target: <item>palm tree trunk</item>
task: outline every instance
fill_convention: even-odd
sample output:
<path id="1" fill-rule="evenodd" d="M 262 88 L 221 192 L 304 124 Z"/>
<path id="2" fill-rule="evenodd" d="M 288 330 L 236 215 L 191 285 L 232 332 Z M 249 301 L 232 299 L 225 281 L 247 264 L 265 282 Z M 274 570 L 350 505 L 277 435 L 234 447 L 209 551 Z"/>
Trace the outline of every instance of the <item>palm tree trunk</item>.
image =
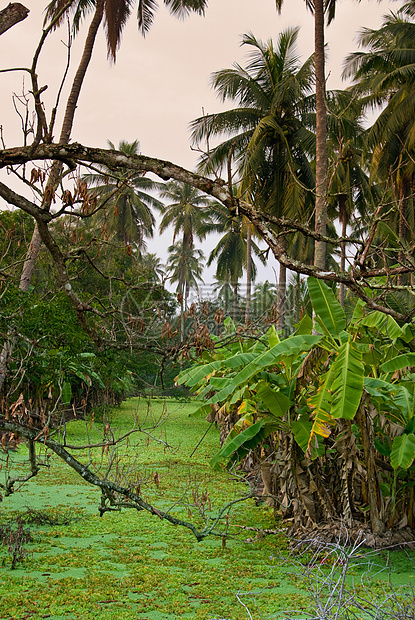
<path id="1" fill-rule="evenodd" d="M 233 283 L 233 297 L 234 295 L 233 304 L 233 319 L 234 323 L 236 323 L 237 313 L 237 309 L 238 305 L 237 303 L 238 287 L 238 283 L 237 281 Z"/>
<path id="2" fill-rule="evenodd" d="M 345 197 L 341 196 L 340 203 L 339 213 L 342 226 L 342 230 L 341 235 L 343 238 L 346 236 L 347 228 L 347 215 L 345 207 Z M 340 271 L 343 273 L 345 272 L 346 264 L 346 245 L 345 241 L 341 241 Z M 339 301 L 342 307 L 344 307 L 345 297 L 345 287 L 343 283 L 340 283 L 339 288 Z"/>
<path id="3" fill-rule="evenodd" d="M 276 329 L 280 330 L 284 329 L 285 323 L 286 297 L 286 292 L 287 270 L 285 266 L 280 263 L 279 274 L 278 288 L 277 305 L 277 318 Z M 280 246 L 285 254 L 287 244 L 285 237 L 281 237 Z"/>
<path id="4" fill-rule="evenodd" d="M 405 263 L 405 257 L 403 249 L 403 246 L 405 242 L 406 234 L 406 197 L 407 199 L 406 190 L 406 185 L 403 181 L 400 192 L 399 205 L 399 215 L 398 232 L 399 236 L 400 248 L 398 256 L 398 260 L 401 265 Z M 404 285 L 406 278 L 404 274 L 400 274 L 398 277 L 398 285 Z"/>
<path id="5" fill-rule="evenodd" d="M 60 139 L 60 144 L 69 144 L 76 108 L 85 75 L 90 62 L 97 33 L 103 17 L 104 0 L 97 0 L 95 13 L 91 22 L 85 43 L 83 54 L 74 79 L 68 100 L 62 125 Z M 22 270 L 19 287 L 24 292 L 28 292 L 36 261 L 41 245 L 41 239 L 37 223 L 36 224 Z M 53 199 L 54 193 L 58 183 L 63 163 L 55 161 L 52 166 L 48 179 L 42 205 L 45 210 L 49 210 Z M 3 385 L 9 360 L 13 352 L 15 342 L 8 337 L 0 354 L 0 391 Z"/>
<path id="6" fill-rule="evenodd" d="M 82 56 L 75 76 L 72 84 L 72 88 L 68 99 L 64 119 L 62 125 L 60 139 L 60 143 L 67 144 L 69 141 L 73 125 L 74 116 L 83 83 L 91 58 L 96 38 L 103 16 L 104 0 L 97 0 L 95 12 L 89 28 L 88 34 L 85 43 Z"/>
<path id="7" fill-rule="evenodd" d="M 246 280 L 247 284 L 246 295 L 245 320 L 245 324 L 248 325 L 249 324 L 250 310 L 251 297 L 252 277 L 252 272 L 251 255 L 252 251 L 251 246 L 251 224 L 252 223 L 248 222 L 247 227 L 246 250 L 247 259 L 246 276 Z"/>
<path id="8" fill-rule="evenodd" d="M 327 119 L 325 85 L 325 61 L 324 38 L 324 0 L 315 0 L 314 4 L 315 24 L 315 67 L 316 89 L 316 195 L 315 218 L 315 231 L 322 235 L 326 235 L 327 213 L 327 204 L 326 200 L 327 182 Z M 320 269 L 326 269 L 326 243 L 323 241 L 315 241 L 314 266 Z"/>
<path id="9" fill-rule="evenodd" d="M 59 144 L 68 144 L 70 139 L 77 104 L 84 79 L 90 62 L 97 33 L 103 17 L 103 10 L 104 0 L 97 0 L 96 9 L 92 20 L 89 29 L 80 63 L 74 79 L 68 100 L 62 125 Z M 29 287 L 36 259 L 40 249 L 41 243 L 37 223 L 36 225 L 33 234 L 28 253 L 23 268 L 20 283 L 20 289 L 27 292 Z M 54 162 L 50 172 L 46 188 L 48 190 L 45 194 L 43 201 L 43 208 L 49 211 L 55 189 L 56 189 L 62 167 L 61 162 Z"/>

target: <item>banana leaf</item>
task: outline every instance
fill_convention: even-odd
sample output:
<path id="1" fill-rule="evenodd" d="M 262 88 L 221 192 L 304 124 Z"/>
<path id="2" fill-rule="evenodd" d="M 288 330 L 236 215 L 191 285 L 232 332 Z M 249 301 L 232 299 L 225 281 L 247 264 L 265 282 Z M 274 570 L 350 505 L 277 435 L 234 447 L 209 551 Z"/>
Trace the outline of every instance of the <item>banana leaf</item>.
<path id="1" fill-rule="evenodd" d="M 262 432 L 265 422 L 261 420 L 250 426 L 237 435 L 232 438 L 229 442 L 225 442 L 220 451 L 211 459 L 210 464 L 214 469 L 218 469 L 221 464 L 227 464 L 233 455 L 234 455 L 240 458 L 242 452 L 248 452 L 261 442 L 264 437 Z"/>
<path id="2" fill-rule="evenodd" d="M 198 384 L 202 379 L 215 370 L 220 368 L 222 363 L 221 361 L 215 361 L 208 364 L 201 364 L 186 370 L 182 372 L 177 376 L 175 380 L 180 385 L 185 383 L 188 387 L 192 387 Z"/>
<path id="3" fill-rule="evenodd" d="M 263 370 L 274 365 L 285 356 L 298 355 L 309 350 L 319 342 L 322 336 L 314 335 L 304 335 L 302 336 L 293 336 L 282 341 L 270 349 L 260 354 L 253 360 L 234 377 L 230 379 L 229 384 L 207 402 L 212 403 L 221 402 L 225 400 L 237 389 L 242 385 L 246 385 L 250 379 Z"/>
<path id="4" fill-rule="evenodd" d="M 319 435 L 323 437 L 327 437 L 330 435 L 331 431 L 330 427 L 333 426 L 333 418 L 331 414 L 333 396 L 332 395 L 332 386 L 334 374 L 333 365 L 324 376 L 324 380 L 319 387 L 316 393 L 308 400 L 308 404 L 313 412 L 314 419 L 311 427 L 306 446 L 308 448 L 314 440 L 315 435 Z"/>
<path id="5" fill-rule="evenodd" d="M 291 405 L 290 399 L 277 389 L 274 389 L 264 381 L 262 381 L 257 384 L 257 395 L 263 402 L 266 408 L 276 417 L 281 417 L 287 413 Z"/>
<path id="6" fill-rule="evenodd" d="M 384 363 L 379 367 L 383 372 L 390 373 L 396 372 L 398 370 L 408 367 L 415 366 L 415 353 L 408 353 L 399 355 Z"/>
<path id="7" fill-rule="evenodd" d="M 364 367 L 361 361 L 361 354 L 354 347 L 352 342 L 349 341 L 341 346 L 334 362 L 332 366 L 333 380 L 331 387 L 333 396 L 330 414 L 334 418 L 352 419 L 355 415 L 361 399 L 364 383 Z"/>
<path id="8" fill-rule="evenodd" d="M 411 465 L 415 457 L 415 436 L 412 432 L 408 434 L 405 434 L 395 437 L 392 445 L 391 456 L 391 464 L 394 469 L 402 468 L 403 469 L 408 469 Z"/>
<path id="9" fill-rule="evenodd" d="M 307 283 L 312 305 L 316 315 L 320 317 L 322 323 L 332 336 L 337 337 L 340 332 L 346 329 L 346 316 L 341 304 L 337 301 L 333 292 L 323 281 L 309 276 Z"/>

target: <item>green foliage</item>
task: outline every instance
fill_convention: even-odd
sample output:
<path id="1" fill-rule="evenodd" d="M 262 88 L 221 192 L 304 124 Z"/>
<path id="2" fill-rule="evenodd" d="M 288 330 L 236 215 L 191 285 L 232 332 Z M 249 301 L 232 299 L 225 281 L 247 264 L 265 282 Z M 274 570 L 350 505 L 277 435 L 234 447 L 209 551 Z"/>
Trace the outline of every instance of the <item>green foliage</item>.
<path id="1" fill-rule="evenodd" d="M 325 332 L 327 330 L 333 337 L 337 337 L 346 327 L 346 317 L 343 309 L 340 304 L 336 299 L 331 289 L 321 280 L 310 277 L 307 282 L 312 305 L 315 312 L 319 320 L 319 324 Z"/>
<path id="2" fill-rule="evenodd" d="M 211 460 L 213 466 L 229 464 L 239 460 L 257 445 L 264 445 L 276 430 L 291 434 L 307 459 L 316 459 L 335 443 L 340 421 L 353 421 L 360 410 L 364 416 L 371 416 L 379 458 L 385 459 L 397 474 L 402 494 L 412 478 L 412 464 L 415 458 L 415 374 L 412 366 L 415 361 L 413 324 L 399 325 L 393 319 L 378 312 L 371 312 L 359 302 L 352 319 L 347 323 L 345 313 L 332 291 L 324 282 L 309 277 L 308 286 L 315 317 L 316 329 L 323 334 L 310 334 L 312 324 L 309 317 L 303 317 L 296 333 L 281 341 L 272 329 L 258 340 L 238 342 L 226 347 L 220 347 L 212 354 L 180 375 L 178 381 L 187 385 L 202 398 L 208 396 L 207 404 L 219 408 L 218 418 L 232 415 L 235 422 L 222 448 Z M 352 425 L 357 443 L 361 441 L 360 423 Z M 388 487 L 392 493 L 392 514 L 396 500 L 393 484 Z"/>

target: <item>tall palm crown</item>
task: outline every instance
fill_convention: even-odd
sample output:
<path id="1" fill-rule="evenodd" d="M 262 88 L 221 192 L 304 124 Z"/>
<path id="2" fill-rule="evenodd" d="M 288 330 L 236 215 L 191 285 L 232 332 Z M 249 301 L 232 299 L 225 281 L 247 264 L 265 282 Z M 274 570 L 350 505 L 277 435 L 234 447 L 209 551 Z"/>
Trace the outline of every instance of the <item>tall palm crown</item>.
<path id="1" fill-rule="evenodd" d="M 219 208 L 215 210 L 214 215 L 216 222 L 215 229 L 223 233 L 215 247 L 210 253 L 207 265 L 210 266 L 215 260 L 217 265 L 216 274 L 217 279 L 237 285 L 247 264 L 248 258 L 251 262 L 251 267 L 253 279 L 255 279 L 256 273 L 256 267 L 252 257 L 248 257 L 247 252 L 247 231 L 246 222 L 243 222 L 239 216 L 231 216 L 223 209 Z M 251 241 L 253 252 L 261 261 L 264 265 L 265 261 L 260 249 L 252 239 Z"/>
<path id="2" fill-rule="evenodd" d="M 196 285 L 196 280 L 201 280 L 201 272 L 198 268 L 196 263 L 203 258 L 203 254 L 193 246 L 195 238 L 202 240 L 215 227 L 207 207 L 216 204 L 209 198 L 188 184 L 171 181 L 164 185 L 160 193 L 161 197 L 168 200 L 169 204 L 162 207 L 163 217 L 160 224 L 160 232 L 165 231 L 171 224 L 173 228 L 173 245 L 169 248 L 171 268 L 170 270 L 173 274 L 174 280 L 178 282 L 178 292 L 182 295 L 181 306 L 182 320 L 180 329 L 184 330 L 183 315 L 184 309 L 187 305 L 187 299 L 191 287 Z M 182 235 L 181 241 L 175 241 L 180 234 Z"/>
<path id="3" fill-rule="evenodd" d="M 187 299 L 191 288 L 198 289 L 198 282 L 203 282 L 202 276 L 204 264 L 204 254 L 200 249 L 183 245 L 179 242 L 177 242 L 168 248 L 169 257 L 168 260 L 168 271 L 170 275 L 170 279 L 172 283 L 177 283 L 177 291 L 183 294 L 185 305 L 187 309 Z"/>
<path id="4" fill-rule="evenodd" d="M 313 150 L 315 139 L 302 120 L 310 111 L 312 104 L 309 96 L 313 87 L 313 63 L 311 57 L 301 66 L 296 51 L 298 29 L 289 29 L 280 34 L 276 46 L 271 39 L 264 43 L 249 33 L 243 36 L 242 45 L 249 46 L 249 60 L 245 69 L 236 63 L 232 69 L 225 69 L 213 74 L 211 82 L 221 101 L 229 100 L 239 106 L 234 109 L 196 119 L 192 124 L 192 140 L 197 144 L 212 136 L 231 136 L 210 151 L 208 156 L 202 158 L 200 167 L 207 171 L 222 165 L 232 148 L 239 165 L 239 175 L 244 180 L 248 174 L 251 178 L 272 155 L 276 148 L 285 149 L 294 173 L 298 168 L 303 154 Z"/>
<path id="5" fill-rule="evenodd" d="M 385 181 L 392 179 L 394 185 L 395 199 L 399 205 L 398 215 L 395 219 L 401 246 L 404 247 L 409 235 L 413 235 L 414 225 L 414 204 L 412 187 L 415 181 L 415 91 L 413 86 L 415 71 L 415 23 L 412 21 L 415 15 L 415 2 L 409 2 L 397 14 L 391 13 L 385 17 L 382 27 L 378 30 L 366 29 L 362 31 L 359 41 L 361 45 L 367 47 L 368 51 L 357 52 L 349 56 L 346 61 L 345 75 L 354 77 L 356 93 L 366 95 L 366 107 L 384 106 L 375 122 L 367 134 L 367 150 L 373 152 L 371 160 L 371 172 Z M 404 261 L 403 251 L 399 251 L 399 260 Z"/>
<path id="6" fill-rule="evenodd" d="M 137 4 L 137 16 L 139 29 L 143 35 L 147 33 L 153 22 L 155 13 L 160 3 L 156 0 L 140 0 L 136 3 L 135 0 L 74 0 L 68 8 L 68 12 L 72 13 L 74 30 L 77 31 L 86 14 L 100 5 L 102 6 L 107 42 L 108 55 L 114 62 L 119 47 L 123 30 L 132 12 L 134 5 Z M 203 15 L 209 0 L 162 0 L 171 14 L 182 19 L 193 12 Z M 66 6 L 68 0 L 52 0 L 46 10 L 46 20 L 50 20 Z"/>
<path id="7" fill-rule="evenodd" d="M 217 244 L 210 254 L 208 259 L 207 266 L 210 266 L 215 260 L 216 264 L 216 279 L 222 282 L 231 285 L 233 289 L 233 318 L 236 320 L 238 286 L 244 269 L 249 269 L 253 281 L 256 275 L 256 266 L 251 255 L 255 254 L 261 261 L 264 265 L 265 260 L 259 248 L 249 235 L 248 236 L 250 223 L 237 216 L 230 216 L 228 212 L 222 207 L 218 207 L 214 212 L 215 226 L 216 231 L 223 233 Z"/>
<path id="8" fill-rule="evenodd" d="M 210 172 L 222 165 L 232 153 L 236 158 L 240 183 L 240 193 L 260 208 L 279 216 L 283 215 L 308 219 L 305 215 L 308 206 L 313 206 L 314 175 L 309 160 L 315 149 L 315 137 L 311 128 L 315 122 L 313 88 L 313 57 L 309 58 L 304 64 L 300 63 L 296 47 L 299 29 L 286 29 L 279 36 L 275 45 L 272 39 L 264 43 L 249 33 L 243 36 L 242 45 L 248 46 L 249 52 L 248 62 L 245 69 L 236 63 L 233 68 L 220 71 L 213 75 L 212 84 L 221 99 L 237 103 L 237 108 L 195 120 L 192 125 L 194 142 L 198 143 L 213 136 L 231 136 L 211 150 L 201 161 L 200 167 Z M 286 279 L 285 270 L 281 265 L 279 294 L 280 306 L 279 312 L 282 322 Z"/>
<path id="9" fill-rule="evenodd" d="M 213 204 L 212 199 L 205 196 L 198 190 L 188 184 L 171 181 L 164 185 L 160 191 L 160 197 L 167 199 L 169 204 L 162 207 L 163 217 L 160 224 L 160 232 L 165 231 L 169 225 L 173 225 L 173 244 L 177 236 L 182 232 L 182 243 L 186 246 L 193 247 L 194 243 L 194 238 L 204 239 L 207 233 L 212 229 L 213 223 L 207 207 Z"/>
<path id="10" fill-rule="evenodd" d="M 129 169 L 119 168 L 116 173 L 102 165 L 102 172 L 84 175 L 83 179 L 90 187 L 89 192 L 99 199 L 98 205 L 102 207 L 95 217 L 95 222 L 99 224 L 105 224 L 107 232 L 122 243 L 143 246 L 144 236 L 152 237 L 155 221 L 152 208 L 162 209 L 163 205 L 150 192 L 160 187 L 159 183 L 155 182 L 139 173 L 132 173 Z M 139 144 L 136 140 L 131 143 L 120 141 L 118 148 L 120 152 L 130 155 L 139 153 Z M 108 141 L 109 148 L 115 149 L 114 143 Z"/>
<path id="11" fill-rule="evenodd" d="M 394 157 L 395 152 L 407 148 L 414 150 L 415 142 L 415 121 L 413 111 L 415 107 L 415 92 L 413 86 L 415 70 L 415 24 L 404 15 L 415 17 L 415 3 L 413 2 L 401 9 L 397 14 L 391 13 L 385 17 L 382 27 L 377 30 L 363 29 L 357 42 L 362 46 L 368 47 L 368 51 L 356 52 L 347 57 L 344 72 L 345 77 L 353 77 L 358 94 L 367 96 L 366 107 L 379 107 L 387 103 L 368 133 L 368 145 L 374 147 L 390 137 L 389 157 Z M 396 135 L 396 142 L 392 139 Z"/>

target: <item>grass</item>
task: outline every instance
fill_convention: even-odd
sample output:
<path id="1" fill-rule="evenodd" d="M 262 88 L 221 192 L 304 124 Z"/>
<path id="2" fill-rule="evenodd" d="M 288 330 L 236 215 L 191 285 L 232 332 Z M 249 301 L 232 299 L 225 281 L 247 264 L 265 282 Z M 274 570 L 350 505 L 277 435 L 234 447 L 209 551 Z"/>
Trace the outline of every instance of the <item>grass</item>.
<path id="1" fill-rule="evenodd" d="M 246 620 L 249 616 L 244 606 L 248 607 L 252 620 L 270 618 L 279 610 L 289 608 L 308 609 L 309 599 L 302 579 L 280 559 L 286 555 L 287 540 L 283 533 L 273 536 L 257 536 L 238 527 L 242 525 L 264 528 L 276 528 L 272 512 L 251 500 L 235 505 L 229 517 L 228 529 L 233 535 L 223 548 L 222 538 L 211 537 L 199 543 L 189 531 L 172 525 L 146 513 L 129 510 L 98 516 L 99 492 L 87 484 L 53 455 L 42 455 L 49 460 L 50 467 L 44 467 L 37 477 L 3 502 L 1 516 L 4 524 L 22 517 L 34 540 L 24 547 L 31 553 L 12 571 L 6 549 L 0 552 L 0 618 L 15 620 L 49 618 L 53 620 L 94 619 L 168 620 L 181 618 Z M 198 404 L 167 401 L 168 416 L 165 420 L 163 400 L 153 400 L 150 413 L 146 403 L 131 399 L 112 412 L 111 426 L 119 433 L 130 427 L 136 417 L 149 428 L 156 427 L 149 434 L 132 436 L 122 450 L 112 455 L 118 463 L 118 475 L 134 475 L 145 499 L 201 526 L 205 518 L 217 513 L 221 506 L 247 493 L 246 484 L 224 472 L 213 472 L 208 462 L 218 448 L 218 432 L 212 427 L 192 456 L 193 451 L 209 426 L 204 419 L 188 417 Z M 103 424 L 75 421 L 68 424 L 66 442 L 83 445 L 87 431 L 92 442 L 101 439 Z M 104 471 L 108 456 L 99 448 L 90 453 L 81 450 L 76 456 L 87 461 L 91 458 L 98 469 Z M 406 584 L 413 579 L 413 565 L 399 555 L 401 577 Z M 17 472 L 27 458 L 27 449 L 21 446 L 13 464 Z M 196 507 L 204 504 L 204 518 Z"/>

